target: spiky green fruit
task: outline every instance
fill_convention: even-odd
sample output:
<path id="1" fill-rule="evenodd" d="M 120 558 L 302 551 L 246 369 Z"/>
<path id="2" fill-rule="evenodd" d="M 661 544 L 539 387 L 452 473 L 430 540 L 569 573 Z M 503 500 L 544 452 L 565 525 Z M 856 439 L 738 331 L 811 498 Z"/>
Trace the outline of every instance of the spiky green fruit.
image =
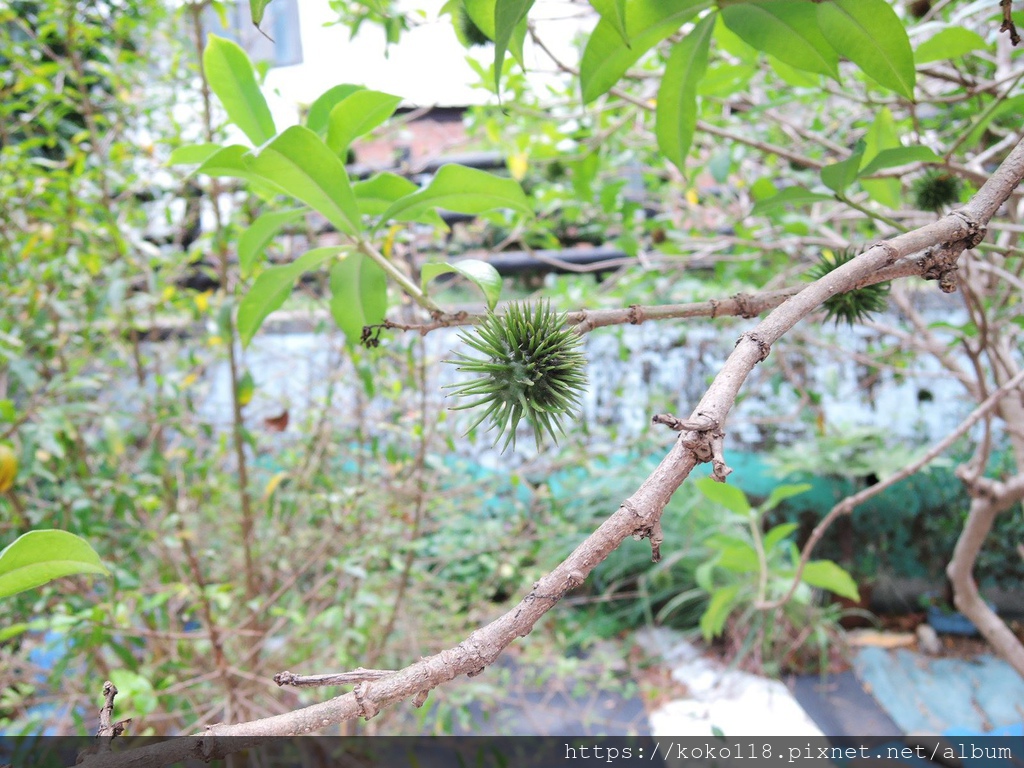
<path id="1" fill-rule="evenodd" d="M 557 434 L 563 432 L 562 420 L 576 411 L 580 403 L 580 396 L 586 385 L 585 358 L 581 349 L 581 339 L 575 329 L 565 326 L 565 315 L 552 310 L 548 302 L 539 302 L 531 306 L 526 303 L 510 303 L 501 315 L 489 313 L 483 322 L 470 331 L 460 334 L 460 338 L 482 356 L 472 356 L 459 353 L 453 363 L 458 364 L 458 370 L 478 374 L 477 378 L 462 384 L 449 385 L 454 396 L 472 399 L 454 409 L 482 408 L 483 412 L 471 426 L 470 431 L 488 418 L 498 433 L 495 444 L 505 435 L 503 451 L 510 445 L 515 446 L 517 426 L 524 419 L 532 426 L 539 450 L 544 432 L 557 441 Z"/>
<path id="2" fill-rule="evenodd" d="M 920 209 L 937 212 L 941 211 L 944 207 L 959 201 L 960 191 L 960 181 L 957 177 L 946 171 L 936 170 L 930 170 L 916 180 L 914 184 L 914 189 L 916 204 Z"/>
<path id="3" fill-rule="evenodd" d="M 851 326 L 886 308 L 889 289 L 889 283 L 879 283 L 836 295 L 825 301 L 824 306 L 827 313 L 826 320 L 832 319 L 837 326 L 840 322 L 846 322 Z M 808 272 L 811 279 L 818 280 L 854 258 L 857 254 L 855 250 L 849 249 L 835 253 L 827 249 L 822 252 L 819 262 Z"/>

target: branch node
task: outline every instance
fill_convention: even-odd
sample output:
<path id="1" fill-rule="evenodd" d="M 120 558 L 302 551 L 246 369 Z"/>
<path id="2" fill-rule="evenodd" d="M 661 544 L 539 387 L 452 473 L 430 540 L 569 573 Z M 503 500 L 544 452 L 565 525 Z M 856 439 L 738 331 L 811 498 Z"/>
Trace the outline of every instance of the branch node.
<path id="1" fill-rule="evenodd" d="M 372 700 L 368 698 L 369 688 L 369 683 L 364 681 L 357 684 L 353 690 L 357 705 L 359 715 L 366 720 L 372 719 L 380 710 Z"/>
<path id="2" fill-rule="evenodd" d="M 417 693 L 413 700 L 413 704 L 417 709 L 423 706 L 427 699 L 430 691 L 430 689 L 423 689 Z"/>
<path id="3" fill-rule="evenodd" d="M 880 241 L 873 244 L 871 248 L 879 248 L 885 251 L 886 255 L 885 267 L 894 263 L 900 258 L 899 251 L 887 241 Z"/>
<path id="4" fill-rule="evenodd" d="M 649 537 L 652 553 L 652 562 L 657 563 L 661 561 L 661 545 L 664 540 L 663 530 L 659 519 L 652 524 L 650 531 Z"/>
<path id="5" fill-rule="evenodd" d="M 757 334 L 753 332 L 745 332 L 737 342 L 737 344 L 744 339 L 747 339 L 756 344 L 759 350 L 759 362 L 764 361 L 769 355 L 771 348 L 770 344 L 765 341 Z"/>
<path id="6" fill-rule="evenodd" d="M 580 571 L 574 568 L 568 575 L 566 579 L 567 585 L 567 591 L 576 588 L 583 584 L 585 580 L 585 575 Z"/>
<path id="7" fill-rule="evenodd" d="M 737 306 L 738 313 L 742 318 L 747 319 L 757 317 L 759 313 L 755 311 L 751 303 L 751 296 L 745 293 L 736 293 L 732 298 Z"/>
<path id="8" fill-rule="evenodd" d="M 642 324 L 647 319 L 643 310 L 643 308 L 639 305 L 634 304 L 629 306 L 628 313 L 629 322 L 634 325 Z"/>
<path id="9" fill-rule="evenodd" d="M 725 482 L 728 475 L 732 473 L 732 468 L 727 465 L 724 459 L 724 441 L 725 433 L 720 430 L 717 430 L 710 433 L 710 445 L 712 453 L 712 478 L 720 482 Z"/>
<path id="10" fill-rule="evenodd" d="M 1012 17 L 1012 0 L 1000 0 L 1000 4 L 1002 12 L 1003 18 L 999 31 L 1002 32 L 1008 32 L 1013 46 L 1017 46 L 1021 40 Z"/>
<path id="11" fill-rule="evenodd" d="M 950 212 L 962 221 L 967 230 L 961 241 L 964 243 L 964 249 L 970 249 L 974 248 L 982 242 L 987 233 L 987 229 L 979 224 L 972 216 L 962 209 L 956 209 Z"/>

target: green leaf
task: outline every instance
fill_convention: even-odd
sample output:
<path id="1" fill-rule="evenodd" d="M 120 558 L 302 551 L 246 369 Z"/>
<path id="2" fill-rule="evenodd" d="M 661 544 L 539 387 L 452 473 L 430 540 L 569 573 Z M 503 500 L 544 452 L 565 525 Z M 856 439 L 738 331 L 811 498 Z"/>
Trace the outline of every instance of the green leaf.
<path id="1" fill-rule="evenodd" d="M 332 267 L 329 281 L 331 293 L 330 310 L 339 328 L 345 333 L 348 345 L 355 346 L 361 343 L 363 326 L 383 323 L 387 308 L 387 278 L 382 269 L 368 257 L 358 252 L 348 254 Z"/>
<path id="2" fill-rule="evenodd" d="M 863 140 L 859 140 L 850 156 L 844 160 L 821 169 L 821 178 L 824 184 L 841 196 L 849 186 L 857 178 L 859 166 L 865 150 L 865 144 Z"/>
<path id="3" fill-rule="evenodd" d="M 419 188 L 416 184 L 406 178 L 390 172 L 381 172 L 366 180 L 355 182 L 352 187 L 361 213 L 376 216 L 382 214 L 397 200 L 417 192 Z"/>
<path id="4" fill-rule="evenodd" d="M 625 26 L 630 32 L 629 46 L 624 42 L 614 23 L 602 17 L 589 37 L 580 65 L 580 82 L 583 102 L 588 103 L 607 92 L 641 56 L 659 42 L 680 28 L 685 22 L 710 5 L 710 0 L 626 0 Z"/>
<path id="5" fill-rule="evenodd" d="M 351 143 L 354 139 L 367 133 L 383 123 L 392 115 L 400 102 L 400 97 L 373 90 L 362 89 L 356 91 L 338 103 L 330 112 L 326 144 L 336 154 L 344 158 Z"/>
<path id="6" fill-rule="evenodd" d="M 763 541 L 763 547 L 766 553 L 770 553 L 789 536 L 799 528 L 799 523 L 785 523 L 772 527 L 765 535 Z"/>
<path id="7" fill-rule="evenodd" d="M 293 262 L 289 264 L 269 268 L 260 274 L 239 304 L 237 319 L 237 327 L 243 346 L 248 345 L 269 314 L 280 308 L 291 293 L 297 279 L 305 272 L 317 267 L 329 258 L 336 257 L 339 253 L 339 247 L 323 247 L 308 251 Z"/>
<path id="8" fill-rule="evenodd" d="M 772 68 L 782 81 L 796 88 L 818 88 L 820 84 L 820 76 L 806 71 L 802 71 L 795 68 L 773 56 L 769 55 L 768 60 Z"/>
<path id="9" fill-rule="evenodd" d="M 798 69 L 823 74 L 838 80 L 838 56 L 818 28 L 816 12 L 813 4 L 798 0 L 749 0 L 739 4 L 722 6 L 721 12 L 724 23 L 744 41 L 755 48 L 769 54 Z"/>
<path id="10" fill-rule="evenodd" d="M 889 3 L 884 0 L 831 0 L 817 4 L 817 17 L 821 32 L 838 53 L 856 63 L 863 72 L 880 84 L 912 100 L 916 76 L 913 55 L 905 29 Z"/>
<path id="11" fill-rule="evenodd" d="M 735 573 L 750 573 L 757 572 L 760 567 L 757 553 L 753 546 L 747 542 L 740 541 L 722 549 L 717 560 L 716 566 Z"/>
<path id="12" fill-rule="evenodd" d="M 355 235 L 359 230 L 360 219 L 358 209 L 343 162 L 313 131 L 301 126 L 292 126 L 257 151 L 248 161 L 250 170 L 272 183 L 284 192 L 314 208 L 332 223 L 341 232 Z"/>
<path id="13" fill-rule="evenodd" d="M 45 529 L 26 532 L 0 552 L 0 597 L 5 597 L 43 585 L 55 579 L 76 574 L 110 575 L 97 554 L 85 540 L 65 531 Z"/>
<path id="14" fill-rule="evenodd" d="M 4 627 L 0 627 L 0 644 L 27 631 L 32 627 L 28 622 L 20 622 Z"/>
<path id="15" fill-rule="evenodd" d="M 832 561 L 826 560 L 819 560 L 807 563 L 803 571 L 801 580 L 808 585 L 827 590 L 836 594 L 854 601 L 860 601 L 859 592 L 856 583 L 847 571 Z"/>
<path id="16" fill-rule="evenodd" d="M 722 633 L 725 624 L 735 605 L 739 589 L 739 584 L 716 589 L 712 594 L 708 605 L 700 619 L 699 625 L 705 641 L 710 641 Z"/>
<path id="17" fill-rule="evenodd" d="M 528 199 L 519 184 L 512 179 L 498 177 L 483 171 L 449 163 L 441 167 L 428 186 L 412 194 L 395 201 L 383 215 L 382 220 L 394 219 L 409 220 L 429 209 L 439 208 L 459 213 L 478 214 L 495 209 L 506 208 L 526 213 L 532 210 Z"/>
<path id="18" fill-rule="evenodd" d="M 799 206 L 827 200 L 834 200 L 833 196 L 811 191 L 802 186 L 796 185 L 782 190 L 775 194 L 757 201 L 751 211 L 751 215 L 761 215 L 780 206 L 788 205 Z"/>
<path id="19" fill-rule="evenodd" d="M 714 25 L 714 15 L 709 15 L 700 21 L 684 39 L 675 45 L 666 66 L 657 97 L 656 118 L 656 134 L 659 150 L 685 175 L 685 161 L 691 145 L 697 120 L 697 86 L 704 75 L 707 66 L 709 45 Z"/>
<path id="20" fill-rule="evenodd" d="M 252 23 L 258 28 L 262 22 L 265 10 L 271 1 L 272 0 L 250 0 L 250 8 Z"/>
<path id="21" fill-rule="evenodd" d="M 526 17 L 535 0 L 496 0 L 494 12 L 495 46 L 494 70 L 495 92 L 500 94 L 500 82 L 504 59 L 515 29 Z"/>
<path id="22" fill-rule="evenodd" d="M 607 20 L 620 36 L 624 44 L 629 48 L 630 42 L 626 25 L 626 0 L 591 0 L 591 5 L 598 13 L 602 20 Z"/>
<path id="23" fill-rule="evenodd" d="M 244 407 L 250 403 L 255 392 L 255 381 L 250 371 L 246 370 L 238 382 L 236 396 L 239 406 Z"/>
<path id="24" fill-rule="evenodd" d="M 464 0 L 464 5 L 466 12 L 470 19 L 481 32 L 488 38 L 493 41 L 496 36 L 495 26 L 496 6 L 496 0 Z"/>
<path id="25" fill-rule="evenodd" d="M 942 158 L 929 148 L 924 146 L 911 146 L 909 147 L 896 147 L 883 150 L 879 153 L 859 171 L 858 177 L 865 177 L 887 168 L 895 167 L 915 162 L 932 163 L 943 163 Z"/>
<path id="26" fill-rule="evenodd" d="M 960 27 L 951 27 L 939 32 L 919 45 L 914 54 L 915 63 L 919 65 L 936 61 L 956 58 L 976 50 L 986 50 L 988 46 L 987 42 L 976 32 Z"/>
<path id="27" fill-rule="evenodd" d="M 428 283 L 439 275 L 453 272 L 459 274 L 479 287 L 484 294 L 487 303 L 488 309 L 493 310 L 500 296 L 502 285 L 502 279 L 497 270 L 489 263 L 474 259 L 464 259 L 453 263 L 428 263 L 423 266 L 421 274 L 422 285 L 424 292 Z"/>
<path id="28" fill-rule="evenodd" d="M 223 147 L 215 143 L 202 143 L 202 144 L 183 146 L 176 149 L 172 152 L 167 164 L 172 166 L 177 165 L 198 164 L 203 163 Z"/>
<path id="29" fill-rule="evenodd" d="M 708 499 L 738 514 L 745 516 L 750 512 L 751 507 L 745 493 L 737 487 L 718 482 L 709 477 L 705 477 L 694 481 L 699 490 Z"/>
<path id="30" fill-rule="evenodd" d="M 225 176 L 244 179 L 259 184 L 266 184 L 265 180 L 250 170 L 247 156 L 250 151 L 247 147 L 240 145 L 232 145 L 218 150 L 208 157 L 195 172 L 215 177 L 221 177 Z"/>
<path id="31" fill-rule="evenodd" d="M 790 484 L 777 486 L 773 488 L 768 498 L 759 508 L 762 513 L 770 511 L 775 508 L 778 504 L 787 499 L 804 493 L 812 488 L 811 484 L 804 483 L 800 484 Z"/>
<path id="32" fill-rule="evenodd" d="M 248 277 L 256 260 L 263 252 L 267 245 L 285 225 L 299 219 L 306 211 L 305 207 L 280 211 L 270 211 L 262 214 L 244 230 L 238 240 L 237 249 L 239 264 L 243 277 Z"/>
<path id="33" fill-rule="evenodd" d="M 892 113 L 887 107 L 882 107 L 877 112 L 874 120 L 869 128 L 865 137 L 865 152 L 861 162 L 870 161 L 882 151 L 900 146 Z M 879 179 L 881 180 L 861 181 L 870 198 L 883 205 L 893 208 L 899 207 L 901 186 L 898 179 Z"/>
<path id="34" fill-rule="evenodd" d="M 265 99 L 256 81 L 252 65 L 242 48 L 232 41 L 210 34 L 209 41 L 203 55 L 203 66 L 209 86 L 221 102 L 230 120 L 238 126 L 254 145 L 258 146 L 269 140 L 276 132 L 272 116 Z"/>
<path id="35" fill-rule="evenodd" d="M 340 84 L 329 89 L 316 99 L 310 106 L 306 121 L 306 126 L 316 133 L 321 135 L 326 131 L 330 114 L 334 107 L 353 93 L 364 88 L 364 86 L 348 84 Z"/>

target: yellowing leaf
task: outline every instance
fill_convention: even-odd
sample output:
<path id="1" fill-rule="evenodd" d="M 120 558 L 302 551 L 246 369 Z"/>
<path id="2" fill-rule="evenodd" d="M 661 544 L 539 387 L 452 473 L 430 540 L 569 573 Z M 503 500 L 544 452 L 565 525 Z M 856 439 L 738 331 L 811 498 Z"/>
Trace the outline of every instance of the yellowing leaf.
<path id="1" fill-rule="evenodd" d="M 288 472 L 280 472 L 271 477 L 264 488 L 263 497 L 264 502 L 269 499 L 281 484 L 288 476 Z"/>
<path id="2" fill-rule="evenodd" d="M 514 179 L 521 182 L 525 177 L 528 170 L 528 157 L 526 153 L 516 153 L 508 158 L 508 165 L 509 171 Z"/>

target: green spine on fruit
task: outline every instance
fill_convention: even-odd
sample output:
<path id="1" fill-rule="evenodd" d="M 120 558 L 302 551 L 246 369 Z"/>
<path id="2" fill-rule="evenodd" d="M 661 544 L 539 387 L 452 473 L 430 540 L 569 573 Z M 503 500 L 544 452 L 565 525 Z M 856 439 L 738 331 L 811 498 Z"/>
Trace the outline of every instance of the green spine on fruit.
<path id="1" fill-rule="evenodd" d="M 823 305 L 827 314 L 826 320 L 834 320 L 835 324 L 845 322 L 851 326 L 868 318 L 872 315 L 885 310 L 889 291 L 889 283 L 879 283 L 836 295 L 826 300 Z M 820 279 L 856 257 L 856 251 L 849 249 L 835 253 L 827 249 L 822 252 L 819 262 L 811 269 L 809 276 L 814 280 Z"/>
<path id="2" fill-rule="evenodd" d="M 946 171 L 932 170 L 927 172 L 916 180 L 913 187 L 917 207 L 923 210 L 938 212 L 947 206 L 959 202 L 961 188 L 959 178 Z"/>
<path id="3" fill-rule="evenodd" d="M 477 374 L 470 382 L 449 385 L 452 395 L 470 400 L 453 408 L 457 410 L 483 408 L 482 413 L 471 426 L 470 431 L 487 419 L 498 432 L 495 444 L 504 436 L 503 452 L 510 444 L 515 447 L 517 426 L 524 418 L 533 428 L 538 450 L 545 432 L 556 442 L 558 434 L 563 433 L 562 420 L 576 412 L 586 385 L 585 360 L 581 347 L 581 338 L 574 328 L 565 326 L 565 315 L 552 310 L 548 302 L 539 302 L 531 306 L 526 303 L 510 303 L 501 315 L 490 312 L 480 324 L 470 331 L 460 334 L 460 339 L 481 355 L 475 356 L 458 353 L 452 363 L 457 364 L 460 371 Z"/>

